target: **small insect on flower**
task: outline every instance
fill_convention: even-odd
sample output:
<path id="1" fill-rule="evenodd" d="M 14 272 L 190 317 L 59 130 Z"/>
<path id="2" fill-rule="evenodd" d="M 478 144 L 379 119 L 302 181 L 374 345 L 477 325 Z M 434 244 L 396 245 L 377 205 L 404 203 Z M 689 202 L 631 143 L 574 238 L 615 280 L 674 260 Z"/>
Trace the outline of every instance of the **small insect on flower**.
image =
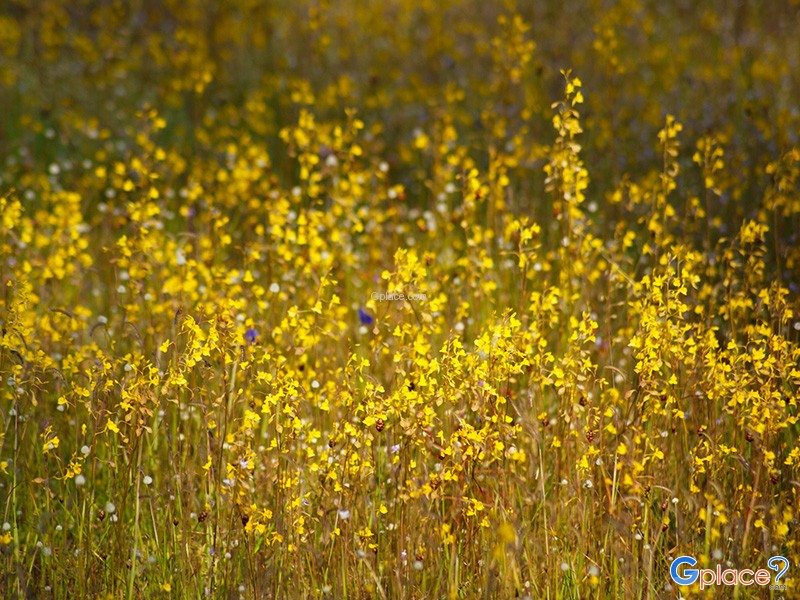
<path id="1" fill-rule="evenodd" d="M 245 334 L 245 339 L 247 343 L 252 344 L 256 342 L 258 336 L 258 332 L 253 328 L 249 328 Z"/>
<path id="2" fill-rule="evenodd" d="M 359 320 L 362 325 L 370 325 L 374 323 L 374 318 L 367 312 L 363 309 L 359 307 L 358 312 Z"/>

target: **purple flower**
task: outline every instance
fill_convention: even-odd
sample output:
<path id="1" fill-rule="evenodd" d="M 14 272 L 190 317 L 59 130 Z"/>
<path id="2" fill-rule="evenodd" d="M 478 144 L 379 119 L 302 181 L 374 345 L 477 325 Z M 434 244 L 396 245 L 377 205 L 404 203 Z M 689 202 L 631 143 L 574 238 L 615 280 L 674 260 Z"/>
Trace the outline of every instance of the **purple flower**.
<path id="1" fill-rule="evenodd" d="M 258 332 L 253 328 L 249 328 L 245 334 L 245 340 L 250 344 L 254 344 L 257 338 L 258 334 Z"/>
<path id="2" fill-rule="evenodd" d="M 374 318 L 362 308 L 358 308 L 358 313 L 359 319 L 362 325 L 370 325 L 374 322 Z"/>

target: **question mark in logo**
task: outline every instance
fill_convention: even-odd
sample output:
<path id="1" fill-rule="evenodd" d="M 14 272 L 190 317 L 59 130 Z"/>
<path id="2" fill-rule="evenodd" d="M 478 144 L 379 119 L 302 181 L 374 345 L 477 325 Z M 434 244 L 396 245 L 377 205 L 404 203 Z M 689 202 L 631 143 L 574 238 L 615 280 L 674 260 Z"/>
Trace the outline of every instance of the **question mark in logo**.
<path id="1" fill-rule="evenodd" d="M 769 568 L 778 572 L 775 578 L 775 585 L 779 584 L 779 581 L 783 576 L 789 567 L 789 563 L 788 559 L 782 556 L 773 556 L 766 562 Z"/>

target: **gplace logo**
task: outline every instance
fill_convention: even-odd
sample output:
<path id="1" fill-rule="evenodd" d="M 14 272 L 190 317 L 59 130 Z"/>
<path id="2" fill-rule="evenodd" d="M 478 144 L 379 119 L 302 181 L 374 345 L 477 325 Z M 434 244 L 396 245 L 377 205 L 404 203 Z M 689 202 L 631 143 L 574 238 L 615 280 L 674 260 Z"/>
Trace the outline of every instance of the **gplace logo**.
<path id="1" fill-rule="evenodd" d="M 715 569 L 699 569 L 693 568 L 698 562 L 691 556 L 680 556 L 671 562 L 670 575 L 673 581 L 679 585 L 691 585 L 699 581 L 701 591 L 708 586 L 722 585 L 731 586 L 741 585 L 746 586 L 756 585 L 761 586 L 769 585 L 770 590 L 785 591 L 785 585 L 779 582 L 789 568 L 789 560 L 782 556 L 773 556 L 767 562 L 768 568 L 777 573 L 773 582 L 771 584 L 771 571 L 763 568 L 755 570 L 749 569 L 724 569 L 718 564 Z"/>

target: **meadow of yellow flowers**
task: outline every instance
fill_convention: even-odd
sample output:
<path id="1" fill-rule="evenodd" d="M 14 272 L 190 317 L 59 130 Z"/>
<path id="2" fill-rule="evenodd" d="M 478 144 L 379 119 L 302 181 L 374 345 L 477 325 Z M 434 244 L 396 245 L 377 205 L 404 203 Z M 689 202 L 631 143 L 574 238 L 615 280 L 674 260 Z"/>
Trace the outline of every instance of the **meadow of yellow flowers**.
<path id="1" fill-rule="evenodd" d="M 800 598 L 800 2 L 619 0 L 338 0 L 5 0 L 0 9 L 0 590 L 5 598 L 566 598 Z M 762 569 L 774 555 L 785 557 L 788 570 L 768 586 L 680 584 L 670 571 L 679 556 L 693 557 L 699 569 Z"/>

